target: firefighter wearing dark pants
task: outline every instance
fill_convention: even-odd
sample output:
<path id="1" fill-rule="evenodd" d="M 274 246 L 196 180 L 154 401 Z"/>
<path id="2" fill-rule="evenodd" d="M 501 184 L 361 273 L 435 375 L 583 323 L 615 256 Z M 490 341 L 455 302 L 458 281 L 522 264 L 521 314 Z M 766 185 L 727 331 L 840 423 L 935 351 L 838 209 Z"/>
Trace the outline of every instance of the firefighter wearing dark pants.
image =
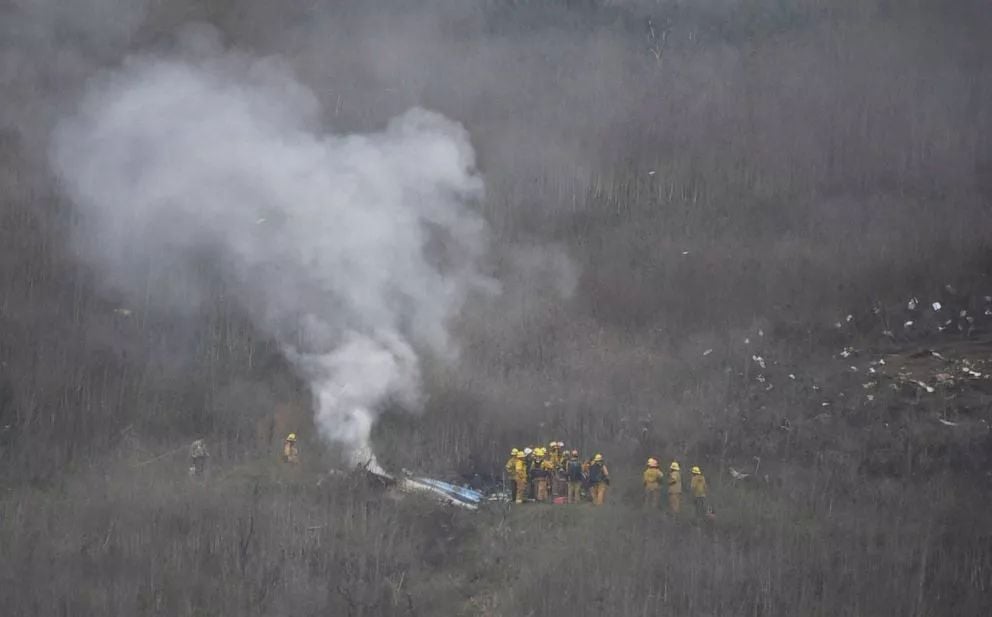
<path id="1" fill-rule="evenodd" d="M 609 474 L 602 454 L 597 453 L 594 457 L 590 465 L 588 474 L 593 503 L 597 506 L 604 504 L 609 480 Z"/>
<path id="2" fill-rule="evenodd" d="M 670 466 L 670 471 L 668 479 L 668 488 L 669 506 L 670 510 L 673 515 L 678 515 L 680 511 L 681 506 L 682 486 L 679 462 L 673 461 Z"/>
<path id="3" fill-rule="evenodd" d="M 660 496 L 664 474 L 660 471 L 658 461 L 653 458 L 649 458 L 647 462 L 647 466 L 643 474 L 644 496 L 643 506 L 653 509 L 658 509 L 660 502 Z"/>
<path id="4" fill-rule="evenodd" d="M 526 493 L 528 482 L 528 467 L 526 459 L 526 454 L 523 452 L 518 452 L 515 459 L 513 469 L 515 489 L 515 503 L 522 504 L 526 497 Z"/>
<path id="5" fill-rule="evenodd" d="M 707 487 L 706 480 L 698 466 L 692 466 L 691 471 L 692 476 L 690 486 L 694 502 L 696 516 L 701 519 L 705 517 L 707 512 L 706 507 Z"/>
<path id="6" fill-rule="evenodd" d="M 569 504 L 576 504 L 580 502 L 581 498 L 581 490 L 585 475 L 583 471 L 583 466 L 579 458 L 577 450 L 572 450 L 570 458 L 566 464 L 565 473 L 568 494 L 567 498 Z"/>

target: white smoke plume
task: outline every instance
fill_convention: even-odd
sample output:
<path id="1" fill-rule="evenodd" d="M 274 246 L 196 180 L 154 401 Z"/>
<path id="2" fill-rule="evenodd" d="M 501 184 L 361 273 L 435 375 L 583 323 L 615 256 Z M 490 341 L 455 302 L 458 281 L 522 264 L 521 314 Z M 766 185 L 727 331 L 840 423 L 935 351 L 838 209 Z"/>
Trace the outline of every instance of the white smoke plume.
<path id="1" fill-rule="evenodd" d="M 379 134 L 343 135 L 321 131 L 317 98 L 276 59 L 254 60 L 218 50 L 215 43 L 199 41 L 193 54 L 175 58 L 133 57 L 119 70 L 92 82 L 77 114 L 63 121 L 53 137 L 52 164 L 79 213 L 78 248 L 114 285 L 137 296 L 147 292 L 149 266 L 166 273 L 155 280 L 166 291 L 160 296 L 176 310 L 203 301 L 211 292 L 202 273 L 221 276 L 259 328 L 278 341 L 313 391 L 317 424 L 324 438 L 342 445 L 352 461 L 375 465 L 368 439 L 377 409 L 388 399 L 414 410 L 420 403 L 420 369 L 416 349 L 450 357 L 454 352 L 447 325 L 473 289 L 495 290 L 496 282 L 480 274 L 477 265 L 487 250 L 487 226 L 471 207 L 484 191 L 468 136 L 462 126 L 428 110 L 413 109 L 394 119 Z"/>

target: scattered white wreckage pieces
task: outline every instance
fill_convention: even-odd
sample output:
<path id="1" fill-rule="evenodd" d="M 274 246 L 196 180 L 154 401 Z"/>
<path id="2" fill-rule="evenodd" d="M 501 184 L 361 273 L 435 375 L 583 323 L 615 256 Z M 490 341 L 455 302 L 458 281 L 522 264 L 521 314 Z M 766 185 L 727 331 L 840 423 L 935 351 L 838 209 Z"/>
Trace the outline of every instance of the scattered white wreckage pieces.
<path id="1" fill-rule="evenodd" d="M 752 360 L 758 364 L 762 369 L 766 369 L 766 363 L 764 359 L 760 356 L 756 355 L 752 355 Z"/>
<path id="2" fill-rule="evenodd" d="M 916 309 L 919 303 L 919 301 L 916 297 L 912 297 L 907 303 L 907 309 L 911 311 L 912 311 Z"/>
<path id="3" fill-rule="evenodd" d="M 938 418 L 938 422 L 946 426 L 953 427 L 955 427 L 959 425 L 959 423 L 950 421 L 943 418 Z"/>
<path id="4" fill-rule="evenodd" d="M 931 306 L 933 310 L 933 311 L 937 312 L 941 310 L 942 306 L 940 302 L 933 302 Z"/>

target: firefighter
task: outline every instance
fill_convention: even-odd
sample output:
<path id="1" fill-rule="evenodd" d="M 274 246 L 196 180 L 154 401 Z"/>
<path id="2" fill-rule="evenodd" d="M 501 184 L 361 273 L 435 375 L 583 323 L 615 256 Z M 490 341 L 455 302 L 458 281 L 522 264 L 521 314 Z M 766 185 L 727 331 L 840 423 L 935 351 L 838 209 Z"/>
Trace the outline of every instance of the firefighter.
<path id="1" fill-rule="evenodd" d="M 558 441 L 553 441 L 549 443 L 548 452 L 548 459 L 552 464 L 553 468 L 557 469 L 561 466 L 562 460 L 562 452 Z"/>
<path id="2" fill-rule="evenodd" d="M 679 515 L 681 503 L 682 486 L 680 470 L 680 466 L 677 461 L 673 461 L 670 466 L 670 471 L 668 479 L 668 488 L 669 504 L 670 510 L 673 515 Z"/>
<path id="3" fill-rule="evenodd" d="M 606 491 L 610 481 L 607 467 L 603 455 L 598 452 L 594 457 L 589 466 L 588 478 L 590 483 L 590 488 L 593 500 L 593 504 L 597 506 L 602 505 L 605 501 Z"/>
<path id="4" fill-rule="evenodd" d="M 506 480 L 506 489 L 508 490 L 511 500 L 516 492 L 515 479 L 514 470 L 517 456 L 520 451 L 516 448 L 511 448 L 510 456 L 505 464 L 504 469 L 504 473 Z"/>
<path id="5" fill-rule="evenodd" d="M 525 500 L 528 481 L 528 472 L 527 457 L 524 451 L 518 451 L 514 464 L 513 474 L 514 472 L 515 496 L 515 503 L 522 504 Z"/>
<path id="6" fill-rule="evenodd" d="M 210 456 L 204 439 L 198 439 L 191 443 L 189 455 L 192 464 L 190 468 L 190 474 L 195 477 L 202 477 L 205 472 L 205 468 L 207 460 Z"/>
<path id="7" fill-rule="evenodd" d="M 534 449 L 534 457 L 531 464 L 532 493 L 535 500 L 539 502 L 543 502 L 547 500 L 548 488 L 548 473 L 545 460 L 546 452 L 543 447 Z"/>
<path id="8" fill-rule="evenodd" d="M 297 445 L 297 438 L 294 432 L 287 435 L 287 436 L 284 442 L 282 457 L 283 462 L 295 465 L 299 463 L 299 453 Z"/>
<path id="9" fill-rule="evenodd" d="M 660 470 L 658 461 L 654 458 L 649 458 L 643 476 L 644 492 L 644 506 L 653 509 L 658 509 L 660 501 L 660 497 L 661 487 L 664 475 Z"/>
<path id="10" fill-rule="evenodd" d="M 576 504 L 580 502 L 582 484 L 585 477 L 583 470 L 583 465 L 579 458 L 579 452 L 573 449 L 566 465 L 565 474 L 567 485 L 567 499 L 569 504 Z"/>
<path id="11" fill-rule="evenodd" d="M 695 511 L 697 518 L 704 518 L 707 512 L 706 508 L 707 486 L 706 479 L 698 466 L 691 467 L 691 481 L 690 486 L 694 501 Z"/>
<path id="12" fill-rule="evenodd" d="M 553 488 L 556 478 L 557 469 L 550 456 L 545 456 L 542 461 L 540 466 L 544 474 L 544 499 L 541 501 L 548 501 L 549 499 L 554 497 Z"/>

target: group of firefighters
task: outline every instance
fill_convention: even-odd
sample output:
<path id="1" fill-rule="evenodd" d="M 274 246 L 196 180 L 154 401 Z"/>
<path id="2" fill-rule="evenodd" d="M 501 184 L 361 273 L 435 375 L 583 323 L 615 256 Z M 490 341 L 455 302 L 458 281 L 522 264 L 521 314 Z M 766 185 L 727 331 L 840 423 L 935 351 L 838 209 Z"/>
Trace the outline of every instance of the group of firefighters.
<path id="1" fill-rule="evenodd" d="M 577 450 L 566 451 L 564 442 L 553 441 L 546 447 L 513 448 L 505 466 L 507 487 L 517 505 L 528 501 L 576 504 L 583 500 L 583 490 L 594 505 L 603 505 L 611 478 L 603 455 L 598 453 L 588 460 L 582 461 Z M 667 491 L 669 511 L 676 516 L 681 511 L 683 488 L 680 463 L 672 460 L 667 474 L 660 469 L 658 459 L 648 458 L 643 474 L 644 506 L 654 509 L 659 508 L 663 486 Z M 707 507 L 707 482 L 699 466 L 692 466 L 690 488 L 697 517 L 711 517 L 712 513 Z"/>
<path id="2" fill-rule="evenodd" d="M 577 504 L 584 500 L 586 494 L 594 506 L 604 505 L 610 481 L 610 474 L 603 455 L 598 453 L 588 460 L 582 461 L 577 450 L 566 451 L 564 441 L 551 441 L 548 447 L 513 448 L 505 465 L 507 488 L 517 505 L 527 501 Z M 667 490 L 669 511 L 676 516 L 681 511 L 683 488 L 680 464 L 676 461 L 671 461 L 667 475 L 660 468 L 658 459 L 648 458 L 643 474 L 644 506 L 653 509 L 659 509 L 663 487 Z M 712 517 L 712 511 L 706 507 L 707 482 L 699 466 L 692 466 L 690 486 L 697 517 Z M 204 439 L 195 440 L 190 449 L 190 475 L 202 476 L 209 456 Z M 283 442 L 282 462 L 294 465 L 300 463 L 296 434 L 291 432 Z"/>

